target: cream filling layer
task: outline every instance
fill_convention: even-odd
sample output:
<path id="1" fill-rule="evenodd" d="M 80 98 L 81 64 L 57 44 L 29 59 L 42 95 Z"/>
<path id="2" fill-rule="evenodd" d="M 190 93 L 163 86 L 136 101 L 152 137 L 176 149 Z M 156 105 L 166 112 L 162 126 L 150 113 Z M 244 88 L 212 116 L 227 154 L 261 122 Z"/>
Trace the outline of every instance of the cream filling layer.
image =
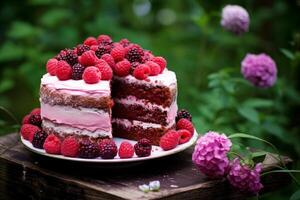
<path id="1" fill-rule="evenodd" d="M 49 105 L 50 104 L 41 103 L 41 117 L 49 120 L 55 123 L 68 125 L 80 129 L 85 129 L 92 132 L 97 130 L 101 130 L 107 132 L 111 132 L 111 117 L 109 113 L 102 110 L 89 108 L 84 108 L 80 107 L 76 108 L 72 108 L 71 106 Z"/>
<path id="2" fill-rule="evenodd" d="M 166 126 L 162 126 L 161 124 L 149 123 L 144 122 L 136 120 L 131 120 L 116 118 L 112 119 L 112 121 L 113 123 L 122 124 L 127 127 L 134 126 L 139 126 L 145 129 L 150 128 L 167 128 L 167 129 L 172 127 L 175 123 L 175 120 L 170 123 Z"/>

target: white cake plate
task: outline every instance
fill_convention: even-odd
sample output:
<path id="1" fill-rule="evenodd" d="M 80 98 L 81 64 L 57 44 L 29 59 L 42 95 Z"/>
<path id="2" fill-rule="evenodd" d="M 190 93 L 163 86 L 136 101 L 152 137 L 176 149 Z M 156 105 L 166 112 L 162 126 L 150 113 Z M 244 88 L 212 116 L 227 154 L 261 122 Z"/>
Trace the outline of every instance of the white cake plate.
<path id="1" fill-rule="evenodd" d="M 62 155 L 58 155 L 50 154 L 46 153 L 44 149 L 40 149 L 33 147 L 33 145 L 27 140 L 23 139 L 21 135 L 21 140 L 25 147 L 31 151 L 38 154 L 49 157 L 63 160 L 67 160 L 80 162 L 93 163 L 120 163 L 131 162 L 135 162 L 153 159 L 159 158 L 171 155 L 183 151 L 188 148 L 194 144 L 198 137 L 196 130 L 195 131 L 193 137 L 186 143 L 179 145 L 175 148 L 171 150 L 167 151 L 165 151 L 158 146 L 152 146 L 152 151 L 150 156 L 146 157 L 138 157 L 134 154 L 135 155 L 131 158 L 125 159 L 120 159 L 118 155 L 113 159 L 103 159 L 99 158 L 89 159 L 79 158 L 67 157 Z M 129 140 L 121 138 L 114 138 L 114 140 L 119 148 L 121 142 L 126 141 L 127 141 L 134 145 L 136 141 Z"/>

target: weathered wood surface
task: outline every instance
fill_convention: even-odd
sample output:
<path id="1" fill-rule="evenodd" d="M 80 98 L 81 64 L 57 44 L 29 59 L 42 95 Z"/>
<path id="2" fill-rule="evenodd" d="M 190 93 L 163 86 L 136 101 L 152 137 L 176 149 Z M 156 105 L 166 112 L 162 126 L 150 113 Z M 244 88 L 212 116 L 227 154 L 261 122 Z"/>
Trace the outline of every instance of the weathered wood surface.
<path id="1" fill-rule="evenodd" d="M 17 134 L 11 134 L 0 138 L 0 198 L 3 199 L 68 199 L 72 200 L 79 199 L 186 199 L 203 199 L 207 200 L 212 199 L 244 199 L 248 196 L 238 192 L 230 187 L 226 180 L 208 180 L 205 176 L 198 172 L 191 161 L 192 148 L 180 153 L 166 158 L 131 164 L 105 165 L 86 164 L 47 158 L 37 155 L 28 151 L 20 142 Z M 289 183 L 291 179 L 285 174 L 275 173 L 266 176 L 263 180 L 265 186 L 263 192 L 268 192 L 276 190 Z M 161 183 L 161 190 L 157 192 L 144 193 L 138 190 L 137 186 L 158 179 Z M 269 170 L 273 168 L 277 161 L 270 156 L 264 162 L 264 169 Z M 292 162 L 289 159 L 285 158 L 286 163 Z"/>

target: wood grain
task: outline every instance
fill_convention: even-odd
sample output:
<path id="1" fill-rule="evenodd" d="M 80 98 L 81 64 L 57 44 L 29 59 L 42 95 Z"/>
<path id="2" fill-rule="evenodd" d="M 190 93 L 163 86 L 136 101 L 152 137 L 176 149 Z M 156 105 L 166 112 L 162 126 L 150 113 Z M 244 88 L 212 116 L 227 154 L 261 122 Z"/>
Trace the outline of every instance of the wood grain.
<path id="1" fill-rule="evenodd" d="M 207 200 L 212 199 L 244 199 L 249 195 L 240 193 L 230 187 L 226 180 L 209 180 L 197 170 L 191 161 L 191 155 L 193 147 L 181 153 L 165 158 L 137 163 L 125 164 L 87 164 L 44 157 L 32 153 L 25 149 L 18 139 L 18 134 L 11 134 L 0 138 L 0 195 L 1 199 L 64 199 L 101 199 L 172 199 L 203 199 Z M 290 182 L 289 176 L 285 174 L 278 173 L 265 176 L 263 180 L 264 186 L 263 193 L 275 190 Z M 138 190 L 137 186 L 154 180 L 159 180 L 161 184 L 161 190 L 157 192 L 144 193 Z M 268 155 L 264 163 L 264 170 L 271 170 L 278 162 L 272 155 Z M 285 157 L 284 160 L 286 164 L 291 163 L 291 160 Z"/>

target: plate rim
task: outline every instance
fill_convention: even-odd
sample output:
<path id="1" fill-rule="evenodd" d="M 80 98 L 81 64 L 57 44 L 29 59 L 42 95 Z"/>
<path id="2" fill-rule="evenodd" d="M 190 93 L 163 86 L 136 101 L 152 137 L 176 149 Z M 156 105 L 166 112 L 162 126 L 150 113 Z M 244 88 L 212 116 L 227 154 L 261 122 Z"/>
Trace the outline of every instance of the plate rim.
<path id="1" fill-rule="evenodd" d="M 119 158 L 109 159 L 101 159 L 100 157 L 92 159 L 88 159 L 75 157 L 68 157 L 61 155 L 52 154 L 46 153 L 44 149 L 40 149 L 33 147 L 31 143 L 27 140 L 25 140 L 20 134 L 21 141 L 24 146 L 30 151 L 39 155 L 57 159 L 64 160 L 79 162 L 92 163 L 117 163 L 136 162 L 155 159 L 156 159 L 172 155 L 183 151 L 192 146 L 196 141 L 199 136 L 195 128 L 192 138 L 186 143 L 179 145 L 175 148 L 171 150 L 166 151 L 162 151 L 162 153 L 161 154 L 145 157 L 135 157 L 124 159 Z M 154 146 L 153 144 L 152 148 L 161 148 L 158 146 Z M 131 140 L 120 138 L 121 139 L 129 141 L 134 141 L 132 140 Z M 115 137 L 118 138 L 120 137 Z"/>

